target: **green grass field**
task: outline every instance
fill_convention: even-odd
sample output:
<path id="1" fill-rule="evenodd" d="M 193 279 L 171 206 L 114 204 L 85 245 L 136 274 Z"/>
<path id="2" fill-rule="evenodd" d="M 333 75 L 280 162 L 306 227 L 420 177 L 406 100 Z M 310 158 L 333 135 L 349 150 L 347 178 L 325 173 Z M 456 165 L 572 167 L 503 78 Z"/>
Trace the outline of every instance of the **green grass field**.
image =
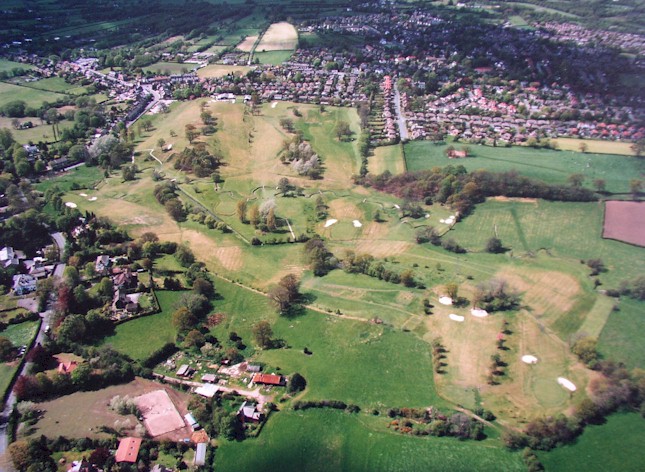
<path id="1" fill-rule="evenodd" d="M 625 156 L 546 150 L 541 150 L 525 147 L 500 148 L 477 145 L 469 146 L 472 157 L 464 159 L 449 159 L 444 155 L 445 145 L 437 145 L 422 141 L 406 143 L 405 153 L 408 170 L 412 171 L 430 169 L 435 166 L 462 165 L 471 171 L 481 169 L 497 172 L 515 170 L 522 175 L 555 184 L 565 184 L 570 174 L 579 173 L 585 176 L 584 186 L 592 188 L 594 179 L 605 179 L 607 192 L 629 193 L 629 181 L 645 171 L 645 160 Z"/>
<path id="2" fill-rule="evenodd" d="M 19 324 L 9 325 L 4 331 L 0 332 L 0 335 L 7 337 L 15 346 L 28 345 L 36 334 L 38 330 L 39 322 L 37 321 L 27 321 Z"/>
<path id="3" fill-rule="evenodd" d="M 6 103 L 17 100 L 22 100 L 29 106 L 39 108 L 45 100 L 46 101 L 52 103 L 65 96 L 58 93 L 38 90 L 31 88 L 24 87 L 1 82 L 0 85 L 0 106 L 4 106 Z"/>
<path id="4" fill-rule="evenodd" d="M 253 56 L 255 60 L 257 58 L 261 64 L 279 65 L 288 60 L 293 54 L 293 50 L 262 51 L 261 49 L 255 52 Z"/>
<path id="5" fill-rule="evenodd" d="M 102 339 L 101 344 L 106 344 L 136 360 L 144 359 L 168 342 L 174 342 L 176 331 L 172 324 L 172 314 L 175 310 L 174 304 L 183 292 L 169 292 L 158 290 L 157 294 L 162 311 L 157 314 L 135 319 L 119 325 L 115 328 L 115 334 Z"/>
<path id="6" fill-rule="evenodd" d="M 404 157 L 402 151 L 402 147 L 399 145 L 394 145 L 390 146 L 381 146 L 374 149 L 374 154 L 368 158 L 368 169 L 371 174 L 380 174 L 387 170 L 394 175 L 402 173 L 406 170 Z"/>
<path id="7" fill-rule="evenodd" d="M 153 72 L 157 74 L 180 74 L 186 72 L 192 71 L 196 68 L 196 64 L 187 63 L 165 62 L 159 62 L 143 68 L 144 72 Z"/>
<path id="8" fill-rule="evenodd" d="M 223 472 L 240 470 L 271 471 L 278 469 L 285 471 L 319 471 L 384 472 L 433 470 L 438 471 L 517 471 L 525 470 L 519 455 L 506 452 L 496 441 L 470 442 L 463 442 L 448 438 L 410 437 L 388 432 L 385 419 L 368 417 L 363 413 L 355 415 L 333 411 L 310 410 L 305 412 L 281 412 L 272 416 L 264 428 L 260 437 L 239 443 L 221 440 L 216 457 L 216 469 Z"/>
<path id="9" fill-rule="evenodd" d="M 619 303 L 619 311 L 611 313 L 599 338 L 599 351 L 605 358 L 625 363 L 628 368 L 645 368 L 645 350 L 643 349 L 641 333 L 645 331 L 645 318 L 643 314 L 645 310 L 645 303 L 627 298 L 622 298 Z"/>
<path id="10" fill-rule="evenodd" d="M 55 185 L 59 187 L 63 191 L 71 191 L 72 184 L 78 184 L 82 189 L 92 188 L 100 182 L 103 178 L 103 171 L 98 167 L 80 166 L 56 177 L 57 178 L 44 180 L 37 184 L 38 190 L 44 192 L 49 188 Z"/>
<path id="11" fill-rule="evenodd" d="M 539 251 L 543 249 L 562 258 L 580 259 L 599 258 L 603 260 L 609 271 L 601 275 L 601 279 L 615 286 L 621 281 L 645 272 L 645 260 L 642 256 L 642 249 L 627 244 L 601 238 L 603 214 L 602 203 L 576 203 L 548 202 L 539 200 L 534 203 L 489 201 L 476 207 L 473 213 L 457 224 L 450 234 L 461 244 L 471 250 L 482 251 L 488 239 L 496 234 L 502 241 L 505 246 L 513 250 L 513 255 Z"/>
<path id="12" fill-rule="evenodd" d="M 79 87 L 76 85 L 67 83 L 62 77 L 52 77 L 50 78 L 42 79 L 35 82 L 30 82 L 23 85 L 27 87 L 35 89 L 40 90 L 59 93 L 70 93 L 71 90 L 79 90 Z"/>
<path id="13" fill-rule="evenodd" d="M 645 450 L 642 446 L 645 442 L 645 420 L 637 413 L 612 414 L 604 425 L 596 426 L 589 426 L 575 444 L 558 448 L 548 453 L 540 452 L 539 457 L 547 471 L 571 472 L 583 470 L 590 472 L 618 471 L 631 472 L 642 471 L 645 460 Z"/>
<path id="14" fill-rule="evenodd" d="M 8 60 L 4 59 L 0 59 L 0 72 L 11 72 L 12 69 L 17 68 L 21 68 L 25 70 L 31 70 L 35 68 L 33 65 L 29 64 L 21 63 Z"/>

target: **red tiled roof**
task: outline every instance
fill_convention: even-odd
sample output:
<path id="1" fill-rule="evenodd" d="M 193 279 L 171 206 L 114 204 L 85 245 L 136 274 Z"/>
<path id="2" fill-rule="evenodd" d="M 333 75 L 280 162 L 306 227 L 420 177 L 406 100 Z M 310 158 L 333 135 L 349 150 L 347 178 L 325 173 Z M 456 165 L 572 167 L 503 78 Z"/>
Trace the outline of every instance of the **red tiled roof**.
<path id="1" fill-rule="evenodd" d="M 253 377 L 253 382 L 258 383 L 272 385 L 282 385 L 282 378 L 280 375 L 272 374 L 268 374 L 256 373 Z"/>
<path id="2" fill-rule="evenodd" d="M 117 463 L 121 462 L 125 462 L 136 463 L 139 450 L 141 443 L 141 438 L 128 437 L 121 439 L 115 457 Z"/>

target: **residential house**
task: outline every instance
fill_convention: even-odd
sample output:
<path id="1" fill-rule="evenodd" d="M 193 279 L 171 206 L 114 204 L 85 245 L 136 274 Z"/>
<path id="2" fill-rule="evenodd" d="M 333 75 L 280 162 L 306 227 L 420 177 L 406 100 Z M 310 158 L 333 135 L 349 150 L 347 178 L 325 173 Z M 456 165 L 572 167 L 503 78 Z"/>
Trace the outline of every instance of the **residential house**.
<path id="1" fill-rule="evenodd" d="M 63 362 L 59 362 L 58 368 L 57 369 L 58 373 L 65 374 L 71 374 L 78 366 L 78 365 L 77 361 L 71 360 L 73 361 Z"/>
<path id="2" fill-rule="evenodd" d="M 209 374 L 204 374 L 201 379 L 203 381 L 201 382 L 212 383 L 210 384 L 217 382 L 217 378 L 215 374 L 207 373 Z"/>
<path id="3" fill-rule="evenodd" d="M 237 413 L 238 419 L 243 423 L 248 421 L 255 422 L 260 422 L 262 418 L 262 412 L 257 409 L 257 404 L 244 401 L 240 407 Z"/>
<path id="4" fill-rule="evenodd" d="M 195 370 L 188 365 L 184 364 L 177 370 L 176 375 L 179 377 L 187 377 L 189 378 L 193 376 L 195 372 Z"/>
<path id="5" fill-rule="evenodd" d="M 128 290 L 136 288 L 138 284 L 138 274 L 134 272 L 128 267 L 115 267 L 112 272 L 113 274 L 112 279 L 114 287 L 118 289 L 124 290 Z"/>
<path id="6" fill-rule="evenodd" d="M 205 443 L 198 443 L 196 447 L 196 449 L 194 461 L 194 465 L 197 466 L 201 466 L 205 465 L 206 459 L 207 444 Z"/>
<path id="7" fill-rule="evenodd" d="M 142 441 L 141 438 L 129 437 L 121 439 L 117 450 L 115 456 L 115 461 L 118 463 L 122 462 L 135 463 L 137 462 L 137 458 Z"/>
<path id="8" fill-rule="evenodd" d="M 21 253 L 21 251 L 15 251 L 12 247 L 8 246 L 0 249 L 0 264 L 5 268 L 12 266 L 16 266 L 20 264 L 19 263 L 20 258 L 24 258 L 24 254 Z"/>
<path id="9" fill-rule="evenodd" d="M 111 261 L 108 255 L 99 255 L 101 256 L 97 256 L 95 263 L 95 269 L 98 274 L 107 274 L 108 269 L 111 265 Z"/>
<path id="10" fill-rule="evenodd" d="M 247 371 L 253 373 L 257 373 L 261 372 L 262 368 L 260 365 L 250 364 L 248 364 L 246 368 Z"/>
<path id="11" fill-rule="evenodd" d="M 37 287 L 37 282 L 36 278 L 30 275 L 26 274 L 18 274 L 13 276 L 13 288 L 14 294 L 19 296 L 35 291 Z"/>

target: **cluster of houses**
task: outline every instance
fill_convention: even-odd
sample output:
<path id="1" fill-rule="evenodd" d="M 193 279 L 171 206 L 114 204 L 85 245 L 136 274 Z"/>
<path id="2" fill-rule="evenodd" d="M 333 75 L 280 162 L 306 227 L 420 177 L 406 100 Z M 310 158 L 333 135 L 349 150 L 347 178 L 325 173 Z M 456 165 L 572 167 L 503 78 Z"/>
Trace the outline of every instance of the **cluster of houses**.
<path id="1" fill-rule="evenodd" d="M 140 308 L 139 301 L 141 294 L 136 291 L 139 282 L 138 273 L 134 271 L 128 266 L 115 266 L 113 258 L 103 254 L 98 256 L 95 261 L 95 271 L 97 275 L 105 276 L 109 276 L 112 282 L 113 288 L 113 296 L 111 308 L 112 319 L 119 320 L 128 318 L 138 313 Z"/>
<path id="2" fill-rule="evenodd" d="M 5 269 L 12 267 L 19 268 L 24 268 L 24 272 L 19 273 L 14 275 L 12 281 L 13 282 L 12 289 L 14 294 L 18 296 L 26 295 L 36 290 L 38 281 L 47 277 L 53 273 L 55 265 L 45 263 L 48 261 L 43 257 L 35 257 L 28 260 L 23 252 L 10 246 L 7 246 L 0 249 L 0 266 Z"/>
<path id="3" fill-rule="evenodd" d="M 645 35 L 603 30 L 592 30 L 578 24 L 568 23 L 546 22 L 536 24 L 537 27 L 545 32 L 545 37 L 564 42 L 573 42 L 579 46 L 583 46 L 591 44 L 599 44 L 635 53 L 641 55 L 645 53 Z"/>

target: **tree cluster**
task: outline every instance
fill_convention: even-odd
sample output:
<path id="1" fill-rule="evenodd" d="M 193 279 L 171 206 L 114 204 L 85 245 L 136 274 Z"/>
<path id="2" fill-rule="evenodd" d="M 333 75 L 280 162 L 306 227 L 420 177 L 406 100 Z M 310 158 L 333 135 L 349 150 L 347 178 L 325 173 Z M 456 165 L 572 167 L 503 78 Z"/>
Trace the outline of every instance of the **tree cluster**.
<path id="1" fill-rule="evenodd" d="M 490 312 L 511 310 L 519 307 L 520 298 L 518 294 L 511 290 L 506 281 L 502 279 L 493 279 L 486 283 L 478 285 L 477 289 L 473 297 L 473 306 Z"/>
<path id="2" fill-rule="evenodd" d="M 399 272 L 388 269 L 382 261 L 376 261 L 373 256 L 366 254 L 357 254 L 353 251 L 349 250 L 345 252 L 345 257 L 340 260 L 340 265 L 346 273 L 359 273 L 395 284 L 402 284 L 407 287 L 416 287 L 422 285 L 415 280 L 413 271 L 409 269 Z"/>
<path id="3" fill-rule="evenodd" d="M 163 182 L 163 183 L 156 185 L 154 189 L 154 195 L 158 202 L 163 205 L 170 216 L 176 221 L 185 221 L 187 213 L 183 205 L 178 197 L 176 186 L 171 182 Z"/>
<path id="4" fill-rule="evenodd" d="M 321 159 L 313 150 L 310 144 L 302 140 L 301 134 L 297 134 L 290 140 L 283 142 L 283 148 L 281 152 L 280 159 L 284 164 L 290 163 L 293 169 L 300 175 L 308 176 L 312 179 L 316 179 L 321 178 L 323 172 Z"/>
<path id="5" fill-rule="evenodd" d="M 198 177 L 206 177 L 212 175 L 221 165 L 222 161 L 221 157 L 210 153 L 204 143 L 199 143 L 192 148 L 187 147 L 177 156 L 174 164 L 174 168 L 186 172 L 192 172 Z"/>
<path id="6" fill-rule="evenodd" d="M 318 237 L 313 237 L 306 242 L 303 249 L 303 252 L 306 263 L 310 264 L 314 275 L 319 276 L 325 275 L 330 271 L 337 267 L 338 263 L 337 259 L 334 256 L 327 248 L 323 240 Z"/>
<path id="7" fill-rule="evenodd" d="M 388 427 L 392 427 L 394 430 L 404 434 L 411 434 L 421 436 L 427 435 L 434 436 L 449 436 L 456 437 L 460 439 L 467 439 L 480 440 L 485 438 L 483 425 L 480 421 L 469 417 L 462 413 L 455 413 L 449 416 L 435 408 L 432 407 L 427 409 L 401 408 L 390 408 L 387 413 L 389 417 L 394 419 Z"/>

